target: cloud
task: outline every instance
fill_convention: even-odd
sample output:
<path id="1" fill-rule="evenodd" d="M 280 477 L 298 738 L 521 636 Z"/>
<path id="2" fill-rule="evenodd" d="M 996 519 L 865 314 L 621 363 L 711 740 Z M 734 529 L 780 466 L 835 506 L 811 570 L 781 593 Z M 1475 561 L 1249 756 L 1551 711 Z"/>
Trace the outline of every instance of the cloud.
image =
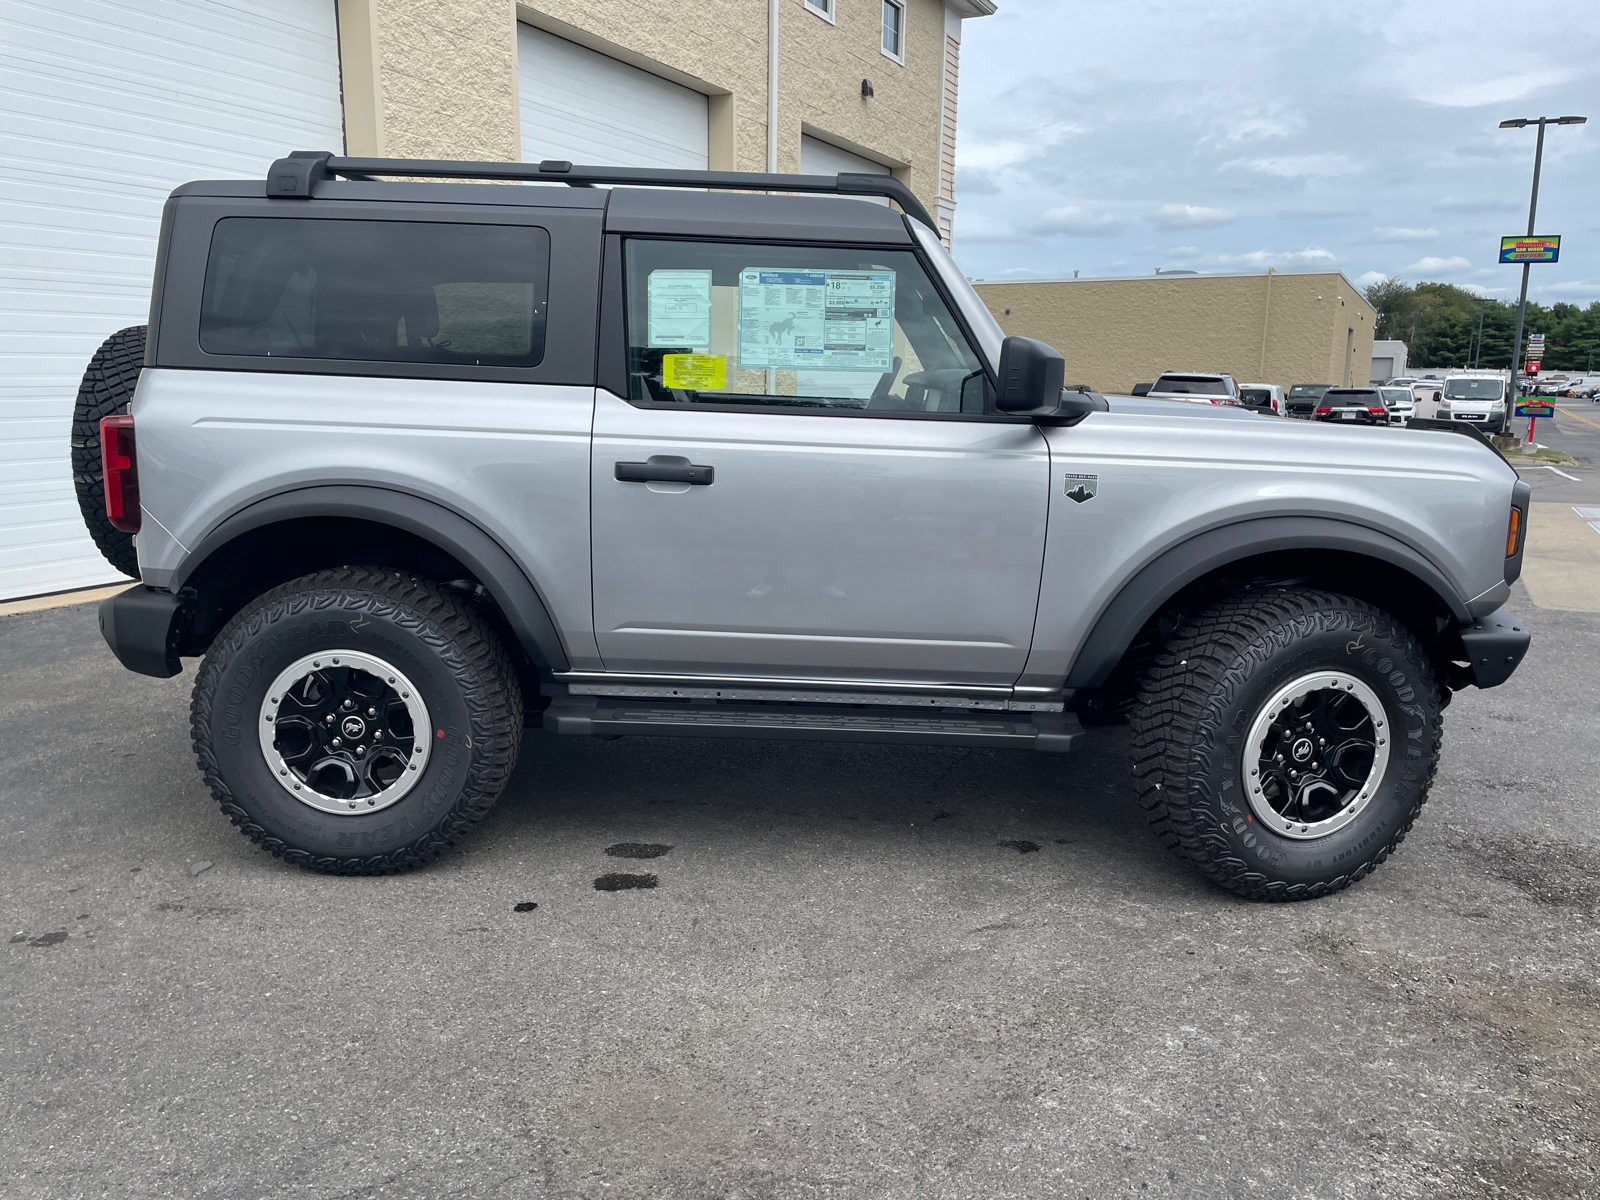
<path id="1" fill-rule="evenodd" d="M 1357 277 L 1355 281 L 1363 290 L 1375 284 L 1385 282 L 1391 279 L 1390 275 L 1377 271 L 1368 271 Z"/>
<path id="2" fill-rule="evenodd" d="M 1283 119 L 1253 118 L 1234 124 L 1220 137 L 1222 142 L 1240 142 L 1268 138 L 1280 138 L 1289 136 L 1300 127 L 1300 122 Z"/>
<path id="3" fill-rule="evenodd" d="M 1171 230 L 1217 228 L 1231 224 L 1237 220 L 1237 214 L 1229 209 L 1180 204 L 1166 204 L 1151 219 L 1157 226 Z"/>
<path id="4" fill-rule="evenodd" d="M 1324 152 L 1315 154 L 1260 158 L 1248 160 L 1238 159 L 1223 164 L 1223 169 L 1243 166 L 1262 174 L 1286 178 L 1332 178 L 1358 172 L 1362 168 L 1343 154 Z"/>
<path id="5" fill-rule="evenodd" d="M 1012 140 L 1004 140 L 992 143 L 960 144 L 958 151 L 958 168 L 974 168 L 980 170 L 997 170 L 1019 162 L 1038 147 L 1038 143 Z"/>
<path id="6" fill-rule="evenodd" d="M 955 173 L 954 184 L 957 196 L 977 196 L 1001 194 L 1002 188 L 985 172 L 976 168 L 958 167 Z"/>
<path id="7" fill-rule="evenodd" d="M 1404 268 L 1406 272 L 1414 274 L 1422 273 L 1451 274 L 1470 268 L 1470 261 L 1460 256 L 1445 257 L 1427 256 Z"/>
<path id="8" fill-rule="evenodd" d="M 1456 86 L 1434 89 L 1424 97 L 1431 102 L 1449 107 L 1473 107 L 1522 99 L 1537 91 L 1578 78 L 1580 73 L 1572 68 L 1554 68 L 1542 61 L 1536 69 L 1520 71 L 1495 78 L 1474 79 L 1463 82 L 1455 75 Z M 1452 78 L 1452 73 L 1442 73 L 1442 78 Z"/>
<path id="9" fill-rule="evenodd" d="M 1279 211 L 1279 218 L 1287 220 L 1328 220 L 1364 217 L 1368 215 L 1367 210 L 1353 209 L 1299 209 Z"/>
<path id="10" fill-rule="evenodd" d="M 1424 229 L 1397 227 L 1379 227 L 1374 229 L 1366 240 L 1373 243 L 1386 244 L 1414 243 L 1432 241 L 1438 237 L 1438 230 L 1430 228 Z"/>
<path id="11" fill-rule="evenodd" d="M 1032 232 L 1042 236 L 1057 235 L 1082 238 L 1106 238 L 1118 236 L 1126 230 L 1126 223 L 1109 213 L 1093 213 L 1075 204 L 1049 209 L 1034 226 Z"/>
<path id="12" fill-rule="evenodd" d="M 1216 260 L 1219 264 L 1255 267 L 1280 266 L 1328 266 L 1338 262 L 1338 256 L 1321 247 L 1308 247 L 1299 251 L 1280 251 L 1260 250 L 1234 255 L 1219 255 Z"/>
<path id="13" fill-rule="evenodd" d="M 1481 200 L 1449 199 L 1432 205 L 1432 211 L 1446 213 L 1473 215 L 1497 213 L 1512 213 L 1520 211 L 1521 206 L 1515 203 Z"/>

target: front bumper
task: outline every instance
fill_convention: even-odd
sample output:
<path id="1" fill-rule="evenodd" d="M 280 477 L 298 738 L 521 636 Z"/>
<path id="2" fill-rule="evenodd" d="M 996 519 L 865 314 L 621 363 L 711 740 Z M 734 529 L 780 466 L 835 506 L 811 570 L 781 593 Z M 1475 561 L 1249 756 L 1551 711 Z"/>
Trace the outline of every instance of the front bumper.
<path id="1" fill-rule="evenodd" d="M 1530 647 L 1531 635 L 1523 623 L 1505 608 L 1500 608 L 1476 620 L 1473 625 L 1461 631 L 1461 639 L 1466 652 L 1473 681 L 1480 688 L 1490 688 L 1505 682 L 1517 668 Z"/>
<path id="2" fill-rule="evenodd" d="M 149 588 L 140 584 L 108 598 L 99 605 L 99 623 L 102 634 L 117 659 L 129 670 L 159 678 L 169 678 L 181 672 L 178 650 L 188 617 L 186 602 L 180 596 Z"/>

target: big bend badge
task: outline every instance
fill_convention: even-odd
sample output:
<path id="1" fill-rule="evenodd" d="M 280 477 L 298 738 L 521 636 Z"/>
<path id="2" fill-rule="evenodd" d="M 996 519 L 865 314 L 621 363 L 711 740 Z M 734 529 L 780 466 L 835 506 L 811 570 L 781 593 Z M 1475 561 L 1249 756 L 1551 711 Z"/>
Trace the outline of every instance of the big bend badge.
<path id="1" fill-rule="evenodd" d="M 1078 503 L 1083 503 L 1093 498 L 1097 493 L 1097 476 L 1090 474 L 1066 474 L 1065 479 L 1065 495 Z"/>

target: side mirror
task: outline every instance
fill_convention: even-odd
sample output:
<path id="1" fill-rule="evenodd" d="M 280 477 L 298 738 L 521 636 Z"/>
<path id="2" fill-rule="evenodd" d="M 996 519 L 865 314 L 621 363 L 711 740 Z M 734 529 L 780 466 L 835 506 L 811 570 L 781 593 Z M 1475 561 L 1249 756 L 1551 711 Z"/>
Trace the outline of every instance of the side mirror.
<path id="1" fill-rule="evenodd" d="M 1141 382 L 1133 385 L 1131 391 L 1131 395 L 1136 397 L 1148 395 L 1153 388 L 1153 382 Z"/>
<path id="2" fill-rule="evenodd" d="M 1055 413 L 1064 382 L 1065 363 L 1062 355 L 1047 344 L 1037 340 L 1018 336 L 1009 336 L 1003 341 L 999 365 L 999 388 L 995 404 L 999 411 L 1015 415 L 1044 416 Z"/>

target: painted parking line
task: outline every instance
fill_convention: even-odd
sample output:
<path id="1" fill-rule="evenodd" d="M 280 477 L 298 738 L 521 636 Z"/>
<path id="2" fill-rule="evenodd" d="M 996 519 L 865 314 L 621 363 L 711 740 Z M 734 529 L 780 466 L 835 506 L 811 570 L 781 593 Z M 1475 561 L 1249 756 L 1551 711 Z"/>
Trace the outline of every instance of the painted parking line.
<path id="1" fill-rule="evenodd" d="M 1582 482 L 1579 478 L 1571 475 L 1550 464 L 1540 464 L 1543 469 L 1547 469 L 1573 482 Z"/>
<path id="2" fill-rule="evenodd" d="M 1564 407 L 1559 407 L 1557 411 L 1559 415 L 1568 416 L 1600 429 L 1600 423 L 1578 414 Z"/>

